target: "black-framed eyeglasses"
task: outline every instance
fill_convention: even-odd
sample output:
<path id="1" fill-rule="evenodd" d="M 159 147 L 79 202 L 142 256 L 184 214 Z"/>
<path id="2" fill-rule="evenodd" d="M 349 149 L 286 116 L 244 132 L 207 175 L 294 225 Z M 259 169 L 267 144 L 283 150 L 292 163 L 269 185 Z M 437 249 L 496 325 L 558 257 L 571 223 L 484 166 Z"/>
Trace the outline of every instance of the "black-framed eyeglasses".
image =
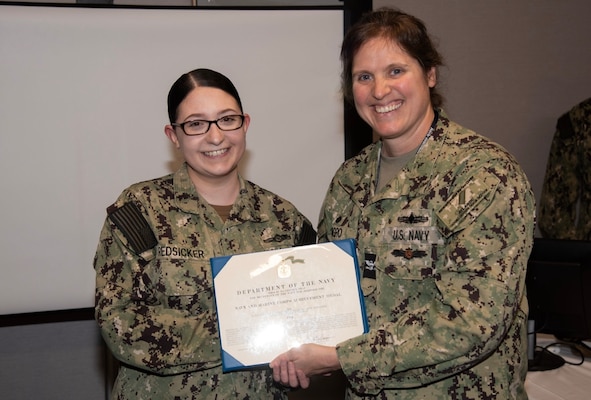
<path id="1" fill-rule="evenodd" d="M 215 120 L 206 120 L 198 119 L 186 121 L 182 123 L 173 123 L 170 125 L 181 127 L 185 134 L 191 136 L 202 135 L 208 132 L 212 124 L 216 124 L 219 129 L 223 131 L 230 131 L 238 129 L 242 127 L 244 120 L 244 115 L 235 114 L 237 115 L 227 115 Z"/>

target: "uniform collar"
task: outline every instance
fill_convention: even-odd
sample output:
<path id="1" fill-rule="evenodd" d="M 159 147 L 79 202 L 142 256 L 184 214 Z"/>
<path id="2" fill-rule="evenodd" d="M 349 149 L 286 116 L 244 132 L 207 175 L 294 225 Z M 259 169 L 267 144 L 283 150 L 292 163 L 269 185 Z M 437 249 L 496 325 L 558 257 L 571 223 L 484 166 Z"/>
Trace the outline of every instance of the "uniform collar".
<path id="1" fill-rule="evenodd" d="M 431 128 L 430 133 L 425 138 L 414 158 L 409 162 L 409 166 L 402 169 L 398 176 L 386 185 L 380 193 L 376 196 L 374 192 L 379 165 L 379 160 L 383 142 L 379 141 L 365 148 L 358 157 L 358 166 L 364 166 L 364 169 L 356 169 L 355 173 L 359 176 L 359 180 L 354 185 L 346 185 L 340 182 L 341 186 L 350 194 L 352 200 L 362 207 L 370 203 L 386 198 L 394 199 L 414 193 L 421 193 L 429 187 L 437 160 L 440 154 L 440 150 L 445 140 L 445 127 L 449 125 L 449 120 L 443 110 L 439 109 L 435 111 L 437 116 Z"/>
<path id="2" fill-rule="evenodd" d="M 445 126 L 449 126 L 449 121 L 442 110 L 436 110 L 436 117 L 428 133 L 419 148 L 413 159 L 402 169 L 397 178 L 394 178 L 375 199 L 386 198 L 397 198 L 401 196 L 407 196 L 411 193 L 420 194 L 424 192 L 428 189 L 433 178 L 434 168 L 441 153 L 441 148 L 445 139 Z"/>
<path id="3" fill-rule="evenodd" d="M 182 211 L 193 214 L 203 216 L 207 216 L 216 211 L 200 196 L 190 178 L 188 171 L 188 165 L 185 162 L 173 175 L 174 197 L 177 205 Z M 246 221 L 266 221 L 270 218 L 266 213 L 262 213 L 258 210 L 257 201 L 260 197 L 256 195 L 255 185 L 247 181 L 239 175 L 240 190 L 238 198 L 231 211 L 227 223 L 240 223 Z"/>

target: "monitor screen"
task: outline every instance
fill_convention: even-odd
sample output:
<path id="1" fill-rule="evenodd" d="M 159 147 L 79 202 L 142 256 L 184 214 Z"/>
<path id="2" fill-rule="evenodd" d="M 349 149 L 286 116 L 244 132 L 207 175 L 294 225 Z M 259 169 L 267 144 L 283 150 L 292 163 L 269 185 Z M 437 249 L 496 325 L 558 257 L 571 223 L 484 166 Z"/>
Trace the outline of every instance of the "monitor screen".
<path id="1" fill-rule="evenodd" d="M 585 340 L 591 338 L 591 241 L 582 241 L 536 238 L 529 260 L 526 282 L 528 299 L 530 311 L 529 320 L 535 321 L 535 331 L 555 335 L 558 339 L 579 340 Z"/>

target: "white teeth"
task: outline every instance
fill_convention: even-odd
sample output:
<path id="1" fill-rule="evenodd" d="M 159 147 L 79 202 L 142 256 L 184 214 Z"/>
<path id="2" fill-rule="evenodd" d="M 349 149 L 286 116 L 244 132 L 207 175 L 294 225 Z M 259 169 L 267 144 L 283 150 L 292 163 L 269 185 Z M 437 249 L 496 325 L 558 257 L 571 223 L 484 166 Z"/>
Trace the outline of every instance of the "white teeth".
<path id="1" fill-rule="evenodd" d="M 403 103 L 399 103 L 397 104 L 393 104 L 386 106 L 376 106 L 376 111 L 379 113 L 385 113 L 398 109 L 402 104 Z"/>
<path id="2" fill-rule="evenodd" d="M 228 149 L 219 149 L 221 150 L 217 150 L 209 152 L 204 152 L 205 155 L 213 157 L 218 156 L 228 151 L 226 150 Z"/>

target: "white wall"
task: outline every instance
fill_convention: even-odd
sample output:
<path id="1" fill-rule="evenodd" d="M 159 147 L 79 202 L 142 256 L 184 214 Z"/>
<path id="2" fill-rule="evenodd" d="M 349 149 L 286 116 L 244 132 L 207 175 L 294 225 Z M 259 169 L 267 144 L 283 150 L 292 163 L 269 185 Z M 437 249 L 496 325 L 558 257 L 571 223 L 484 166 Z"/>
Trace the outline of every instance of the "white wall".
<path id="1" fill-rule="evenodd" d="M 0 188 L 0 251 L 1 255 L 0 314 L 92 307 L 93 303 L 94 277 L 92 261 L 107 206 L 131 183 L 164 175 L 179 167 L 179 158 L 162 131 L 167 122 L 166 96 L 172 83 L 183 73 L 198 67 L 213 68 L 228 75 L 236 85 L 252 121 L 247 136 L 248 151 L 241 169 L 245 177 L 293 201 L 315 224 L 329 180 L 344 157 L 342 102 L 339 95 L 339 48 L 342 37 L 343 19 L 341 10 L 136 10 L 57 7 L 0 6 Z"/>

